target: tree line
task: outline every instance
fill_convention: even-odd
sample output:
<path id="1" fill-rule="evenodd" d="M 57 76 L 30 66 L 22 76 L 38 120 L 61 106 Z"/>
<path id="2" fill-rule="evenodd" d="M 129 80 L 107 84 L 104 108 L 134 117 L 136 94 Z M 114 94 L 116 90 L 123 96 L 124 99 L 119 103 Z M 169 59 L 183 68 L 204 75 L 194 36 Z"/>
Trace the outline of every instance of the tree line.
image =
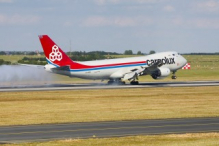
<path id="1" fill-rule="evenodd" d="M 112 55 L 135 55 L 132 50 L 125 50 L 123 54 L 114 52 L 96 51 L 88 52 L 82 51 L 66 52 L 66 53 L 72 60 L 77 61 L 83 61 L 98 60 L 107 59 L 111 59 L 116 58 Z M 43 57 L 29 57 L 25 56 L 20 60 L 18 60 L 18 63 L 23 64 L 30 64 L 43 65 L 47 64 L 46 58 L 42 56 Z M 33 55 L 37 55 L 37 53 L 35 52 L 30 52 L 26 53 L 17 51 L 8 52 L 0 51 L 0 55 L 8 55 L 6 54 L 11 53 L 14 55 Z M 185 55 L 219 55 L 219 52 L 215 53 L 192 53 L 182 54 Z M 13 64 L 9 61 L 5 61 L 2 59 L 0 59 L 0 65 L 6 64 L 7 65 Z M 145 55 L 145 54 L 138 50 L 137 55 Z M 152 54 L 157 53 L 153 50 L 152 50 L 147 54 Z M 38 54 L 43 54 L 43 52 L 39 52 Z"/>
<path id="2" fill-rule="evenodd" d="M 0 55 L 39 55 L 37 54 L 43 55 L 44 53 L 43 52 L 39 52 L 35 51 L 37 52 L 31 51 L 0 51 Z"/>
<path id="3" fill-rule="evenodd" d="M 5 61 L 2 59 L 0 59 L 0 65 L 11 65 L 11 62 L 9 61 Z"/>
<path id="4" fill-rule="evenodd" d="M 124 53 L 109 52 L 101 51 L 92 51 L 90 52 L 80 51 L 66 52 L 67 55 L 88 55 L 92 54 L 91 55 L 95 54 L 102 55 L 144 55 L 148 53 L 142 53 L 141 51 L 137 51 L 137 53 L 135 53 L 131 50 L 125 50 Z M 32 51 L 0 51 L 0 55 L 44 55 L 44 52 Z M 154 54 L 155 52 L 156 51 L 152 50 L 147 54 Z"/>
<path id="5" fill-rule="evenodd" d="M 30 64 L 39 65 L 43 65 L 47 64 L 46 58 L 44 57 L 37 57 L 31 58 L 33 57 L 25 57 L 27 56 L 24 57 L 20 60 L 18 60 L 19 65 L 20 64 Z"/>
<path id="6" fill-rule="evenodd" d="M 114 52 L 95 51 L 90 52 L 80 51 L 75 51 L 73 52 L 66 52 L 66 53 L 72 60 L 77 61 L 83 61 L 98 60 L 107 59 L 111 59 L 116 58 L 111 55 L 121 55 L 121 54 Z M 28 57 L 26 56 L 19 60 L 18 59 L 18 63 L 21 64 L 28 64 L 43 65 L 47 64 L 46 58 L 44 57 Z M 134 55 L 132 51 L 133 50 L 126 50 L 124 53 L 124 55 Z M 11 62 L 6 62 L 3 60 L 2 59 L 1 64 L 11 64 Z M 140 52 L 142 51 L 138 51 L 137 54 L 138 55 L 142 55 L 144 54 Z M 151 54 L 155 53 L 155 51 L 150 51 L 150 55 Z M 28 54 L 30 55 L 34 55 L 33 52 L 31 53 Z"/>
<path id="7" fill-rule="evenodd" d="M 157 53 L 153 50 L 151 50 L 147 53 L 142 53 L 141 51 L 137 51 L 137 53 L 135 53 L 131 50 L 125 50 L 124 53 L 109 52 L 101 51 L 92 51 L 90 52 L 80 51 L 66 52 L 68 56 L 69 55 L 86 55 L 90 54 L 94 55 L 92 54 L 108 55 L 144 55 Z M 44 52 L 32 51 L 0 51 L 0 55 L 44 55 Z M 187 55 L 219 55 L 219 52 L 211 53 L 202 53 L 196 52 L 198 53 L 182 53 L 180 54 Z"/>

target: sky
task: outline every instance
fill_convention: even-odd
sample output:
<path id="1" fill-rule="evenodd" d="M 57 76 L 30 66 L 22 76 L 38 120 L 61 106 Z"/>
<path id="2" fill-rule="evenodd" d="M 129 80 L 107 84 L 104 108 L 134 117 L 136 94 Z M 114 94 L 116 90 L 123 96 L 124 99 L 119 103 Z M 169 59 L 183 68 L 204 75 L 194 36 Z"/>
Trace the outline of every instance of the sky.
<path id="1" fill-rule="evenodd" d="M 101 51 L 122 53 L 126 50 L 131 50 L 135 53 L 138 51 L 148 54 L 151 49 L 157 52 L 168 51 L 176 51 L 180 53 L 205 52 L 219 52 L 219 0 L 30 0 L 0 0 L 0 51 L 43 51 L 37 35 L 47 34 L 65 51 L 80 51 Z"/>

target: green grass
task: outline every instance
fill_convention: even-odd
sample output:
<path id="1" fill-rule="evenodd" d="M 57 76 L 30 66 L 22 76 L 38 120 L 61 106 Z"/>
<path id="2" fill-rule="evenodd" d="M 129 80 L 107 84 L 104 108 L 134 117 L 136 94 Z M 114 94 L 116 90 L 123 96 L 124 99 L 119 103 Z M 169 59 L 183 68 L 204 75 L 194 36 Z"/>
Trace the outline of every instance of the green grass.
<path id="1" fill-rule="evenodd" d="M 181 70 L 177 71 L 176 76 L 177 74 L 177 78 L 176 80 L 172 80 L 171 78 L 171 74 L 170 76 L 165 78 L 161 80 L 155 80 L 150 76 L 140 76 L 139 79 L 140 82 L 156 82 L 169 81 L 173 82 L 180 81 L 202 81 L 219 80 L 219 69 L 210 70 L 206 69 L 198 69 L 200 70 L 194 69 L 190 69 L 192 70 Z"/>
<path id="2" fill-rule="evenodd" d="M 0 95 L 0 125 L 22 125 L 31 124 L 52 123 L 75 122 L 100 121 L 125 120 L 142 119 L 153 119 L 176 118 L 199 117 L 210 117 L 219 116 L 219 107 L 218 109 L 219 101 L 219 87 L 199 87 L 151 88 L 125 89 L 86 90 L 62 91 L 20 92 L 2 92 Z"/>
<path id="3" fill-rule="evenodd" d="M 178 78 L 177 79 L 176 81 L 186 81 L 209 80 L 219 80 L 219 55 L 184 55 L 184 56 L 191 65 L 191 69 L 189 70 L 178 70 L 176 74 Z M 157 82 L 149 76 L 141 76 L 139 80 L 143 82 L 147 81 L 152 82 Z M 171 77 L 168 77 L 159 81 L 175 81 L 171 79 Z M 128 57 L 130 56 L 125 56 L 124 54 L 124 57 Z M 119 57 L 121 57 L 120 55 Z"/>
<path id="4" fill-rule="evenodd" d="M 219 87 L 186 87 L 182 88 L 146 88 L 132 90 L 128 89 L 103 90 L 71 91 L 57 91 L 35 92 L 2 92 L 0 95 L 0 125 L 23 125 L 30 124 L 53 123 L 74 122 L 97 121 L 122 120 L 137 119 L 150 119 L 173 118 L 198 117 L 206 117 L 219 116 L 218 108 L 219 102 L 218 98 L 219 92 Z M 20 144 L 25 146 L 46 145 L 111 145 L 170 145 L 174 146 L 187 145 L 219 145 L 219 133 L 211 133 L 209 134 L 193 134 L 171 135 L 145 136 L 137 136 L 117 138 L 91 139 L 74 139 L 37 143 Z M 209 80 L 219 80 L 219 55 L 186 55 L 185 57 L 192 66 L 192 70 L 179 70 L 177 73 L 178 79 L 175 81 Z M 55 83 L 75 83 L 94 82 L 75 78 L 70 78 L 65 76 L 55 75 L 53 76 L 56 78 Z M 0 58 L 14 63 L 18 60 L 22 59 L 25 56 L 16 55 L 14 56 L 0 56 Z M 149 76 L 140 77 L 140 81 L 157 82 Z M 173 81 L 168 77 L 162 81 Z M 129 56 L 121 55 L 116 57 L 131 57 Z M 27 56 L 30 57 L 39 57 L 37 56 Z"/>
<path id="5" fill-rule="evenodd" d="M 178 77 L 176 81 L 180 81 L 203 80 L 219 80 L 219 55 L 184 55 L 184 57 L 189 61 L 187 62 L 191 63 L 191 70 L 181 70 L 177 71 L 176 75 Z M 88 80 L 83 80 L 79 79 L 66 77 L 58 75 L 57 76 L 57 81 L 61 82 L 62 83 L 68 83 L 87 82 L 92 82 Z M 13 56 L 0 55 L 0 59 L 1 58 L 8 61 L 16 62 L 24 57 L 23 55 L 11 55 Z M 145 82 L 145 81 L 152 82 L 157 81 L 148 76 L 142 76 L 141 78 L 140 76 L 140 81 Z M 129 57 L 138 56 L 136 55 L 114 55 L 112 56 L 118 58 L 125 57 Z M 163 80 L 159 80 L 162 81 L 174 81 L 170 78 L 172 77 L 168 77 Z M 35 55 L 36 56 L 27 56 L 30 57 L 39 57 Z M 101 81 L 97 81 L 95 82 L 99 82 Z"/>
<path id="6" fill-rule="evenodd" d="M 92 139 L 69 139 L 56 141 L 44 142 L 40 142 L 21 144 L 15 144 L 13 145 L 32 146 L 64 146 L 73 146 L 71 145 L 78 146 L 113 146 L 111 145 L 120 146 L 147 146 L 145 145 L 154 146 L 208 146 L 219 145 L 219 133 L 196 133 L 194 134 L 182 134 L 176 135 L 178 134 L 163 135 L 143 136 L 132 136 L 128 137 L 112 138 Z M 5 145 L 3 146 L 8 146 L 13 144 L 8 144 L 10 145 Z"/>
<path id="7" fill-rule="evenodd" d="M 19 59 L 20 60 L 24 58 L 23 57 L 35 58 L 42 57 L 44 56 L 30 55 L 0 55 L 0 59 L 2 59 L 6 61 L 9 61 L 13 63 L 17 63 Z"/>

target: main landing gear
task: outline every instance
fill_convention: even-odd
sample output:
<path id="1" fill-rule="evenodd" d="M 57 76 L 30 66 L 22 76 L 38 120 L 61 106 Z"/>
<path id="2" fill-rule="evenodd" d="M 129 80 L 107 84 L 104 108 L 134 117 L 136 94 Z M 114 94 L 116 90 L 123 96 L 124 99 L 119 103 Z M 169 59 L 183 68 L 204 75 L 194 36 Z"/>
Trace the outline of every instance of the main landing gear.
<path id="1" fill-rule="evenodd" d="M 110 79 L 107 84 L 110 85 L 124 85 L 126 83 L 120 80 L 122 79 L 116 79 L 112 80 L 114 79 Z"/>
<path id="2" fill-rule="evenodd" d="M 175 80 L 176 78 L 177 80 L 177 76 L 175 75 L 176 71 L 173 71 L 173 74 L 171 78 Z"/>
<path id="3" fill-rule="evenodd" d="M 125 85 L 125 82 L 120 80 L 116 80 L 110 79 L 107 84 L 110 85 Z M 139 82 L 134 80 L 129 83 L 132 85 L 139 85 Z"/>
<path id="4" fill-rule="evenodd" d="M 137 81 L 131 81 L 130 84 L 133 85 L 139 85 L 139 82 Z"/>
<path id="5" fill-rule="evenodd" d="M 139 85 L 138 79 L 138 75 L 136 73 L 135 76 L 132 80 L 129 81 L 131 81 L 130 84 L 133 85 Z"/>

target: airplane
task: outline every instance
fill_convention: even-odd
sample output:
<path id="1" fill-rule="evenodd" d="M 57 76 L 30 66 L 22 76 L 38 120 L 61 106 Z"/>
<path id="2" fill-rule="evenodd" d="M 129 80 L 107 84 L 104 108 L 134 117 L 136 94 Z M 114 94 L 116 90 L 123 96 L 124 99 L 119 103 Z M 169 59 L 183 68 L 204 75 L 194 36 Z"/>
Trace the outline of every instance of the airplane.
<path id="1" fill-rule="evenodd" d="M 168 77 L 172 73 L 172 79 L 176 79 L 177 77 L 175 74 L 177 70 L 181 69 L 188 62 L 185 58 L 178 53 L 174 51 L 164 52 L 143 56 L 139 57 L 134 57 L 114 59 L 110 59 L 80 62 L 71 60 L 57 44 L 53 42 L 53 40 L 47 35 L 39 35 L 39 39 L 41 43 L 43 49 L 48 63 L 44 67 L 45 70 L 54 73 L 64 75 L 71 77 L 75 77 L 84 79 L 99 80 L 108 80 L 108 84 L 125 84 L 125 81 L 129 81 L 133 85 L 139 85 L 138 76 L 149 75 L 154 79 L 162 79 Z"/>

